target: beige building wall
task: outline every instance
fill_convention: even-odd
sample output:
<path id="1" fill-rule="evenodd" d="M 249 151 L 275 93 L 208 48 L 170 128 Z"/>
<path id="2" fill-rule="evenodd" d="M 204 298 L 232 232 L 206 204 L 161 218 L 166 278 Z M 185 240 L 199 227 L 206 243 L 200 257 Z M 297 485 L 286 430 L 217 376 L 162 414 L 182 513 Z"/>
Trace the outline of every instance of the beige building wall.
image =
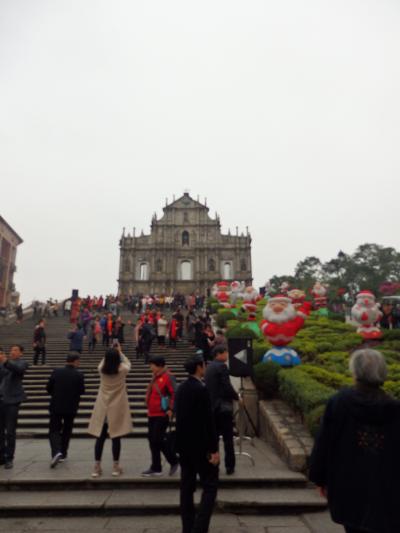
<path id="1" fill-rule="evenodd" d="M 16 270 L 16 260 L 17 246 L 23 242 L 19 236 L 4 219 L 0 215 L 0 308 L 6 308 L 10 305 L 13 292 L 15 291 L 13 280 L 14 274 Z"/>
<path id="2" fill-rule="evenodd" d="M 177 293 L 190 294 L 194 293 L 205 294 L 214 283 L 223 279 L 244 281 L 246 283 L 252 283 L 251 244 L 250 234 L 222 235 L 219 216 L 213 219 L 209 215 L 209 207 L 195 200 L 185 193 L 182 197 L 163 208 L 164 213 L 161 219 L 153 216 L 150 235 L 123 235 L 120 244 L 119 293 L 122 297 L 131 294 L 172 294 Z"/>

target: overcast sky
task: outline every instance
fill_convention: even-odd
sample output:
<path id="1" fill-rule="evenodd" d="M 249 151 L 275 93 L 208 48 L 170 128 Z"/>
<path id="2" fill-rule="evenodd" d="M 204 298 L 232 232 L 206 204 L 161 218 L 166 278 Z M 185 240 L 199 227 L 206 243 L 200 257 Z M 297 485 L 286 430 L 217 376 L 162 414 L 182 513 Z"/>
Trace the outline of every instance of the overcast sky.
<path id="1" fill-rule="evenodd" d="M 398 218 L 400 183 L 400 4 L 398 0 L 203 0 L 199 3 L 188 0 L 0 0 L 0 164 L 1 196 L 0 213 L 25 240 L 18 253 L 16 282 L 25 303 L 33 298 L 64 297 L 75 287 L 85 293 L 116 292 L 119 257 L 118 241 L 123 227 L 148 230 L 153 211 L 160 215 L 165 199 L 189 189 L 193 197 L 207 197 L 212 214 L 218 210 L 224 231 L 248 225 L 253 237 L 254 284 L 261 285 L 273 274 L 291 273 L 298 261 L 311 254 L 328 260 L 341 249 L 351 253 L 359 243 L 375 242 L 400 248 Z"/>

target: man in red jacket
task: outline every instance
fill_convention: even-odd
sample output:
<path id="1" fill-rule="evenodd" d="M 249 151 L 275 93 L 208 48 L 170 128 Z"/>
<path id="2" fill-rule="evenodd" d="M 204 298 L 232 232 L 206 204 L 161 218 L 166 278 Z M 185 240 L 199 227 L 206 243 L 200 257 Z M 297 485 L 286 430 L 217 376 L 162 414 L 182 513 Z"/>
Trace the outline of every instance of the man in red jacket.
<path id="1" fill-rule="evenodd" d="M 152 458 L 151 467 L 142 473 L 142 477 L 150 477 L 162 475 L 161 457 L 161 451 L 170 465 L 170 476 L 174 475 L 178 468 L 178 459 L 175 453 L 170 447 L 165 438 L 166 432 L 173 415 L 173 408 L 175 397 L 174 383 L 170 373 L 165 366 L 165 359 L 161 356 L 153 356 L 149 362 L 153 377 L 147 389 L 146 400 L 148 412 L 148 436 Z"/>

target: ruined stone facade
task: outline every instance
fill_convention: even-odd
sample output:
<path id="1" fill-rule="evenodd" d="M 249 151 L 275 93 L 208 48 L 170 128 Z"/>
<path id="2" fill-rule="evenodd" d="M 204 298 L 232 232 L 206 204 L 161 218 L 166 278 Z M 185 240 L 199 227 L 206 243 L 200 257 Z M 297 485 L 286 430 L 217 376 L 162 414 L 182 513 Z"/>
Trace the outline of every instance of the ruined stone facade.
<path id="1" fill-rule="evenodd" d="M 250 234 L 222 235 L 219 216 L 214 219 L 210 217 L 208 207 L 195 200 L 186 192 L 182 197 L 163 208 L 164 213 L 161 219 L 153 216 L 150 235 L 137 236 L 124 233 L 120 241 L 119 295 L 124 296 L 138 294 L 206 294 L 215 282 L 222 280 L 239 280 L 249 284 L 252 280 L 251 247 L 251 238 Z"/>
<path id="2" fill-rule="evenodd" d="M 12 304 L 17 303 L 18 293 L 16 293 L 13 278 L 16 271 L 16 258 L 17 248 L 23 241 L 8 223 L 0 216 L 0 309 L 8 308 Z"/>

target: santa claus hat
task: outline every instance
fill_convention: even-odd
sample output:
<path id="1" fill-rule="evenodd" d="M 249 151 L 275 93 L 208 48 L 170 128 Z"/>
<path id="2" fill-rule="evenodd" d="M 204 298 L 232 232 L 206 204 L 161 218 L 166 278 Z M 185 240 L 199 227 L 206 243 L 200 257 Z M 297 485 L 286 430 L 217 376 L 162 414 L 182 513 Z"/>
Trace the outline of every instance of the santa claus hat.
<path id="1" fill-rule="evenodd" d="M 288 297 L 284 295 L 277 295 L 270 298 L 269 297 L 268 303 L 291 303 L 291 299 Z"/>
<path id="2" fill-rule="evenodd" d="M 373 292 L 369 290 L 362 290 L 364 291 L 360 291 L 357 295 L 357 299 L 359 297 L 365 298 L 368 298 L 375 299 L 375 296 Z"/>

